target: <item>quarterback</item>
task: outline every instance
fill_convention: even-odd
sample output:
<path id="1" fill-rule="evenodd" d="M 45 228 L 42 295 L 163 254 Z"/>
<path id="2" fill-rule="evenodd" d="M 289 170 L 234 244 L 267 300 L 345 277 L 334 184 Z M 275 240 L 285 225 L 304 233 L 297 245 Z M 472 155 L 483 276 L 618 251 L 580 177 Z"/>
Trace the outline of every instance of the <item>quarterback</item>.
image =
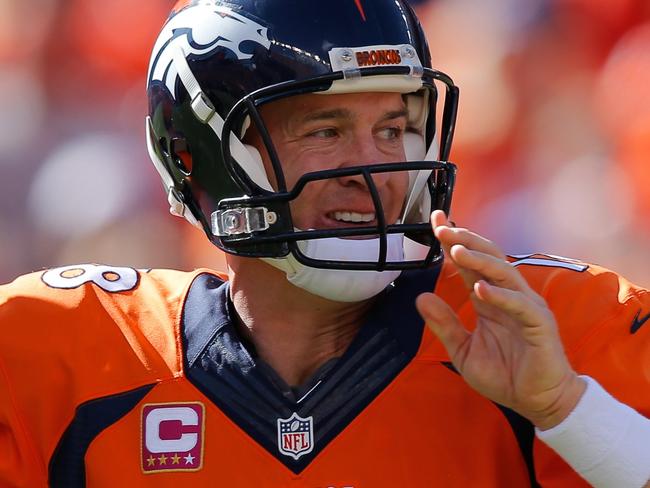
<path id="1" fill-rule="evenodd" d="M 650 487 L 650 292 L 601 267 L 545 254 L 505 256 L 492 241 L 448 222 L 457 168 L 449 161 L 460 91 L 448 75 L 433 69 L 425 36 L 405 0 L 184 0 L 175 6 L 153 49 L 148 74 L 147 147 L 173 213 L 187 220 L 228 256 L 228 275 L 205 269 L 188 272 L 83 264 L 32 273 L 0 288 L 0 487 L 219 487 L 371 488 L 394 487 Z"/>

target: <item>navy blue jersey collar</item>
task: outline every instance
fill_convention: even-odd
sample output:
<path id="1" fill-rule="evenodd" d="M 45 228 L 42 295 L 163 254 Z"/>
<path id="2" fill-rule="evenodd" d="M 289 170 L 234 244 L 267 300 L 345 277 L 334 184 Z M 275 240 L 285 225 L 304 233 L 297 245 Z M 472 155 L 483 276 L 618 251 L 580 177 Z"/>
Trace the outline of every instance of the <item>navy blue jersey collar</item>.
<path id="1" fill-rule="evenodd" d="M 250 437 L 294 473 L 299 473 L 379 395 L 415 357 L 422 339 L 424 324 L 415 308 L 415 299 L 421 292 L 434 290 L 438 271 L 428 270 L 406 273 L 375 300 L 366 320 L 349 347 L 341 357 L 331 362 L 297 390 L 303 395 L 287 394 L 287 389 L 278 384 L 277 375 L 270 373 L 268 366 L 260 363 L 240 339 L 229 303 L 229 285 L 208 273 L 197 276 L 186 299 L 182 323 L 183 339 L 186 353 L 185 374 L 194 385 Z M 297 459 L 282 454 L 278 448 L 278 421 L 291 418 L 294 414 L 313 423 L 313 450 Z"/>
<path id="2" fill-rule="evenodd" d="M 236 320 L 231 310 L 234 310 L 229 294 L 229 283 L 208 273 L 197 276 L 187 296 L 184 306 L 183 317 L 186 366 L 193 366 L 201 353 L 217 335 L 224 333 L 228 335 L 227 344 L 231 345 L 230 354 L 242 361 L 242 366 L 252 366 L 255 353 L 249 344 L 248 350 L 236 330 Z M 354 344 L 363 340 L 366 328 L 370 331 L 380 329 L 394 330 L 423 323 L 415 307 L 415 297 L 424 292 L 433 291 L 440 271 L 440 266 L 434 269 L 403 272 L 399 279 L 378 296 L 356 338 L 349 348 L 356 349 Z M 402 348 L 410 353 L 419 346 L 419 334 L 411 334 L 396 330 L 394 336 L 401 344 Z"/>

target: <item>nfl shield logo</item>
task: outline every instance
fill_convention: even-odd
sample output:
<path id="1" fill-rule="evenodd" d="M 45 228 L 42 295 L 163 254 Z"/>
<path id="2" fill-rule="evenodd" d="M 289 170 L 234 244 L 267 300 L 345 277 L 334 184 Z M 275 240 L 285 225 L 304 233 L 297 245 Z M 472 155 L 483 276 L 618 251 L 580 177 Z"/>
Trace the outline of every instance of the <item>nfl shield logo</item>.
<path id="1" fill-rule="evenodd" d="M 290 456 L 296 460 L 313 450 L 313 417 L 302 418 L 294 412 L 291 417 L 287 419 L 277 419 L 278 445 L 279 450 L 283 455 Z"/>

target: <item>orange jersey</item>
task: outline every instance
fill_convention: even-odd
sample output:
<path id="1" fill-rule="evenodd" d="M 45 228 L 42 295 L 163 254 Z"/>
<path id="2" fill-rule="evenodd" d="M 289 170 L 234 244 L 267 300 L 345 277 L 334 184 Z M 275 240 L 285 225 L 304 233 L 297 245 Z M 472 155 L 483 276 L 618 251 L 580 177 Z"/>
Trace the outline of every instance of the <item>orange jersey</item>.
<path id="1" fill-rule="evenodd" d="M 576 487 L 588 485 L 545 445 L 534 439 L 531 423 L 475 393 L 452 368 L 444 348 L 424 326 L 414 307 L 415 295 L 434 288 L 456 311 L 470 330 L 476 318 L 461 278 L 447 265 L 438 274 L 431 271 L 406 273 L 378 301 L 345 355 L 327 364 L 301 389 L 288 388 L 238 335 L 231 316 L 227 282 L 207 269 L 191 273 L 81 265 L 27 275 L 0 289 L 0 487 L 172 487 L 185 486 L 338 488 L 512 486 Z M 531 286 L 547 300 L 557 319 L 567 354 L 577 372 L 595 377 L 613 396 L 650 416 L 650 293 L 605 270 L 546 256 L 528 256 L 515 261 Z"/>

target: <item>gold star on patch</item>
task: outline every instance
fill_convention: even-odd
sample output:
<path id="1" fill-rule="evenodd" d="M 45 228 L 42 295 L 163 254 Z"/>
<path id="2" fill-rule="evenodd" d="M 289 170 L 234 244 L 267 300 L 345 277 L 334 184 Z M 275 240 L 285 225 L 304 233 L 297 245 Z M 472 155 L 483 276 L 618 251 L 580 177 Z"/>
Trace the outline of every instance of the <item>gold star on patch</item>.
<path id="1" fill-rule="evenodd" d="M 166 465 L 167 459 L 167 457 L 163 454 L 158 458 L 160 466 L 161 465 Z"/>
<path id="2" fill-rule="evenodd" d="M 155 459 L 154 457 L 150 455 L 147 459 L 148 467 L 153 467 L 155 464 Z"/>
<path id="3" fill-rule="evenodd" d="M 176 465 L 179 464 L 181 457 L 176 453 L 171 457 L 172 461 L 172 464 Z"/>

